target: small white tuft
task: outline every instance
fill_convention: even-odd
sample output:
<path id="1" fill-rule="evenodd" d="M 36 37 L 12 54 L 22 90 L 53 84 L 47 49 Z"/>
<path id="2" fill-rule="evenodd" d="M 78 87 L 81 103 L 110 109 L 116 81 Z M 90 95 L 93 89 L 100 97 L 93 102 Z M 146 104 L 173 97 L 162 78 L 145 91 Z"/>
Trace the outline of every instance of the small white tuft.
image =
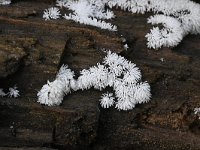
<path id="1" fill-rule="evenodd" d="M 55 7 L 50 7 L 52 8 L 45 9 L 44 14 L 43 12 L 43 17 L 45 20 L 56 19 L 60 18 L 60 14 L 61 16 L 60 11 L 59 9 Z"/>
<path id="2" fill-rule="evenodd" d="M 136 89 L 134 95 L 135 102 L 140 104 L 143 103 L 148 102 L 150 100 L 151 96 L 150 89 L 150 85 L 146 82 L 142 83 L 139 83 L 136 87 Z"/>
<path id="3" fill-rule="evenodd" d="M 6 96 L 6 93 L 2 90 L 4 89 L 0 89 L 0 97 L 2 97 Z"/>
<path id="4" fill-rule="evenodd" d="M 63 82 L 60 81 L 60 80 L 56 80 L 52 82 L 49 82 L 48 80 L 47 85 L 46 83 L 38 93 L 37 95 L 38 97 L 38 102 L 42 104 L 48 105 L 49 106 L 60 105 L 63 99 L 64 95 L 64 86 Z"/>
<path id="5" fill-rule="evenodd" d="M 11 0 L 0 0 L 0 5 L 7 5 L 11 4 Z"/>
<path id="6" fill-rule="evenodd" d="M 9 88 L 8 96 L 11 97 L 12 97 L 16 98 L 20 96 L 18 89 L 17 91 L 17 86 L 12 87 L 14 88 Z"/>
<path id="7" fill-rule="evenodd" d="M 105 93 L 101 96 L 100 103 L 101 107 L 106 108 L 108 108 L 114 105 L 114 98 L 112 93 Z"/>

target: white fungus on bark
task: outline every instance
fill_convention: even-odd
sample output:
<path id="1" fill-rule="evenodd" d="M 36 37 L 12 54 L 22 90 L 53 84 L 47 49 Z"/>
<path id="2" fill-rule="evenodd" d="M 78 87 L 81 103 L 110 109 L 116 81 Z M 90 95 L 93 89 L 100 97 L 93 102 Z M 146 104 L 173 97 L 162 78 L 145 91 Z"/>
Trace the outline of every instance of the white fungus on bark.
<path id="1" fill-rule="evenodd" d="M 109 51 L 108 50 L 106 56 L 101 64 L 99 63 L 95 66 L 91 67 L 88 69 L 83 69 L 80 73 L 79 79 L 74 79 L 74 72 L 69 69 L 68 66 L 64 65 L 60 68 L 55 80 L 52 82 L 47 82 L 38 93 L 38 102 L 49 106 L 60 105 L 63 100 L 64 96 L 68 94 L 72 91 L 81 90 L 86 90 L 92 88 L 102 91 L 107 87 L 113 87 L 113 93 L 107 93 L 103 94 L 100 100 L 100 105 L 104 108 L 108 108 L 114 105 L 119 110 L 129 110 L 134 108 L 136 104 L 144 103 L 149 101 L 151 97 L 150 89 L 150 85 L 146 82 L 141 82 L 141 73 L 138 67 L 133 63 L 127 60 L 123 57 Z"/>

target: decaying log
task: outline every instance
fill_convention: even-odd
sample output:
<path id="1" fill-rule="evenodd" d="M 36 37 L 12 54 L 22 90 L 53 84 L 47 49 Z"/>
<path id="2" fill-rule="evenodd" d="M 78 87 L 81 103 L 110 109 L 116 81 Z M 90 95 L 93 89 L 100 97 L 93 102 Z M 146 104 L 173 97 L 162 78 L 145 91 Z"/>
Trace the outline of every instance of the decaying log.
<path id="1" fill-rule="evenodd" d="M 174 149 L 197 150 L 200 146 L 199 130 L 200 124 L 198 117 L 194 115 L 194 108 L 200 106 L 200 39 L 200 35 L 190 35 L 185 38 L 180 45 L 173 49 L 167 48 L 163 48 L 158 51 L 147 49 L 145 35 L 149 30 L 151 26 L 146 23 L 146 18 L 150 15 L 137 15 L 115 10 L 117 18 L 111 21 L 119 27 L 119 32 L 110 32 L 93 27 L 79 24 L 67 20 L 45 21 L 42 18 L 42 11 L 48 7 L 53 6 L 54 2 L 46 0 L 42 2 L 36 1 L 16 1 L 10 6 L 1 6 L 0 11 L 0 88 L 2 88 L 7 92 L 8 88 L 16 84 L 20 92 L 20 97 L 16 99 L 12 98 L 0 98 L 0 149 L 7 150 L 8 146 L 12 150 L 19 150 L 15 147 L 32 147 L 32 149 L 44 150 L 41 147 L 81 149 L 79 148 L 102 149 L 157 149 L 162 150 Z M 114 52 L 119 53 L 139 66 L 143 74 L 143 79 L 148 81 L 151 85 L 152 89 L 152 100 L 146 104 L 137 105 L 135 109 L 131 111 L 118 111 L 114 108 L 106 109 L 99 108 L 99 99 L 102 93 L 93 89 L 85 91 L 77 91 L 66 96 L 61 106 L 49 107 L 41 105 L 37 103 L 37 93 L 48 80 L 53 81 L 57 71 L 62 64 L 68 64 L 78 77 L 80 70 L 90 67 L 101 61 L 105 54 L 100 50 L 103 48 L 109 49 Z M 121 36 L 126 37 L 129 47 L 128 51 L 124 51 Z"/>

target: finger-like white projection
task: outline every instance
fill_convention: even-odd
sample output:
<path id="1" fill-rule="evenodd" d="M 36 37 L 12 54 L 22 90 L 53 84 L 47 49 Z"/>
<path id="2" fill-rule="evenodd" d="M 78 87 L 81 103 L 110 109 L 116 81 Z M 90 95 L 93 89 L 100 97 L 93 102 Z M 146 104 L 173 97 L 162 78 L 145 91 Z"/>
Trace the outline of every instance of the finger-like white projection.
<path id="1" fill-rule="evenodd" d="M 0 5 L 9 5 L 11 2 L 11 0 L 0 0 Z"/>
<path id="2" fill-rule="evenodd" d="M 104 108 L 108 108 L 114 105 L 119 110 L 129 110 L 134 108 L 136 104 L 144 103 L 149 101 L 151 97 L 150 88 L 149 83 L 141 81 L 141 73 L 139 69 L 135 64 L 116 54 L 108 51 L 106 56 L 103 60 L 102 64 L 99 63 L 95 66 L 91 67 L 88 69 L 83 69 L 80 73 L 80 75 L 76 81 L 74 78 L 74 72 L 69 69 L 68 66 L 64 65 L 60 68 L 56 78 L 53 82 L 49 82 L 45 85 L 42 88 L 38 93 L 38 102 L 50 106 L 57 105 L 61 104 L 62 100 L 63 100 L 64 96 L 72 91 L 82 90 L 86 90 L 92 88 L 102 91 L 107 87 L 113 87 L 113 93 L 107 93 L 103 94 L 100 100 L 100 105 Z"/>
<path id="3" fill-rule="evenodd" d="M 146 36 L 147 40 L 147 47 L 155 49 L 161 48 L 162 46 L 167 47 L 172 47 L 177 46 L 186 35 L 190 33 L 195 34 L 200 33 L 200 5 L 192 1 L 188 0 L 57 0 L 56 3 L 57 7 L 66 8 L 73 12 L 66 14 L 68 13 L 63 14 L 63 17 L 68 20 L 72 20 L 79 23 L 98 27 L 102 29 L 107 29 L 111 31 L 117 31 L 117 26 L 113 25 L 107 20 L 116 17 L 111 9 L 116 8 L 133 13 L 139 13 L 143 14 L 146 12 L 153 12 L 156 16 L 152 16 L 148 19 L 148 23 L 154 24 L 162 24 L 164 28 L 160 29 L 159 27 L 154 27 L 150 31 Z M 46 20 L 50 19 L 54 19 L 61 14 L 58 10 L 56 16 L 55 12 L 50 14 L 46 9 L 43 16 Z"/>
<path id="4" fill-rule="evenodd" d="M 150 32 L 146 36 L 148 42 L 147 43 L 147 47 L 157 49 L 161 47 L 162 46 L 168 47 L 172 46 L 173 47 L 179 44 L 182 40 L 185 33 L 184 29 L 182 27 L 181 23 L 176 19 L 172 17 L 163 15 L 154 15 L 156 16 L 152 16 L 148 19 L 148 23 L 150 23 L 153 25 L 161 23 L 163 26 L 162 30 L 161 28 L 160 30 L 159 27 L 153 27 Z"/>

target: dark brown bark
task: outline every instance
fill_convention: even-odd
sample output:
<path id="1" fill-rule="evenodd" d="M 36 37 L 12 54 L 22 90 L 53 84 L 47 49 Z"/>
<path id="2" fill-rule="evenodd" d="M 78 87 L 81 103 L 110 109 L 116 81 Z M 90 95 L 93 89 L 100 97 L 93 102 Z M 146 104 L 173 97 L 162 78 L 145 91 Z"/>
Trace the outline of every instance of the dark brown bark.
<path id="1" fill-rule="evenodd" d="M 43 147 L 66 149 L 142 149 L 163 150 L 176 149 L 195 150 L 200 149 L 200 142 L 199 133 L 200 122 L 197 116 L 194 115 L 193 109 L 199 106 L 200 94 L 200 58 L 200 35 L 189 35 L 176 47 L 172 49 L 168 48 L 163 48 L 158 51 L 147 49 L 145 35 L 151 27 L 145 20 L 150 14 L 140 15 L 132 14 L 116 10 L 117 18 L 111 21 L 119 27 L 119 32 L 110 32 L 93 27 L 77 24 L 72 21 L 61 20 L 51 21 L 44 21 L 42 18 L 42 11 L 55 3 L 51 1 L 16 1 L 10 6 L 1 6 L 0 11 L 0 87 L 6 90 L 15 84 L 19 87 L 21 97 L 16 99 L 10 98 L 0 98 L 0 149 L 20 147 L 36 147 L 39 149 Z M 105 109 L 100 108 L 98 101 L 102 92 L 92 90 L 74 92 L 66 96 L 61 106 L 53 107 L 43 106 L 37 103 L 37 93 L 46 82 L 48 80 L 52 81 L 59 67 L 63 64 L 68 64 L 79 76 L 79 71 L 94 65 L 102 60 L 105 54 L 99 50 L 103 48 L 109 49 L 122 55 L 138 65 L 143 74 L 143 80 L 150 82 L 152 89 L 152 100 L 146 104 L 137 105 L 135 109 L 131 111 L 117 111 L 115 108 Z M 128 51 L 124 51 L 120 35 L 123 35 L 127 40 L 129 47 Z"/>

